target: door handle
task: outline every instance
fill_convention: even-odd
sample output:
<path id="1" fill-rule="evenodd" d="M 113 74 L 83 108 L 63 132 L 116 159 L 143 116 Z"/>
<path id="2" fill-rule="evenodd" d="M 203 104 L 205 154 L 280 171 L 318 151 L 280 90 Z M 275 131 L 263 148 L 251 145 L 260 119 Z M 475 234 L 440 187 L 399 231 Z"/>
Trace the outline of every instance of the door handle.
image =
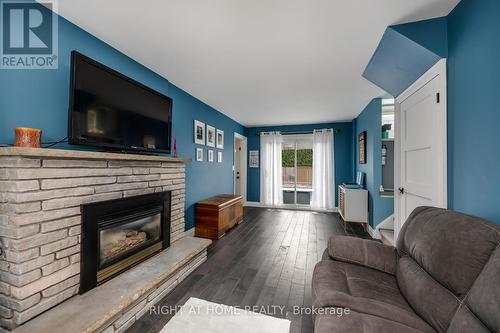
<path id="1" fill-rule="evenodd" d="M 400 194 L 404 194 L 405 193 L 405 189 L 403 187 L 399 187 L 398 189 Z"/>
<path id="2" fill-rule="evenodd" d="M 235 178 L 240 179 L 240 177 L 238 176 Z"/>

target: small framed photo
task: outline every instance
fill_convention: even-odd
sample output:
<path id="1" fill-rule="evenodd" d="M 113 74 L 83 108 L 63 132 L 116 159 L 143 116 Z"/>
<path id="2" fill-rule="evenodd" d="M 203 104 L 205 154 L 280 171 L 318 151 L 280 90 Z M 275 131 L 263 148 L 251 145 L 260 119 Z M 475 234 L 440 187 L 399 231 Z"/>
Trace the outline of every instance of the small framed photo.
<path id="1" fill-rule="evenodd" d="M 217 161 L 218 163 L 222 163 L 222 153 L 223 155 L 222 151 L 218 151 L 220 152 L 217 152 Z"/>
<path id="2" fill-rule="evenodd" d="M 201 148 L 196 148 L 196 161 L 202 162 L 204 160 L 203 157 L 203 149 Z"/>
<path id="3" fill-rule="evenodd" d="M 249 153 L 249 167 L 252 168 L 258 168 L 259 166 L 259 151 L 257 150 L 250 150 Z"/>
<path id="4" fill-rule="evenodd" d="M 224 149 L 224 131 L 217 129 L 216 141 L 216 145 L 218 149 Z"/>
<path id="5" fill-rule="evenodd" d="M 210 147 L 215 147 L 216 145 L 216 129 L 213 127 L 209 125 L 207 125 L 206 128 L 207 132 L 206 145 Z"/>
<path id="6" fill-rule="evenodd" d="M 205 145 L 205 125 L 204 123 L 197 120 L 194 120 L 194 140 L 195 144 Z"/>
<path id="7" fill-rule="evenodd" d="M 214 151 L 212 150 L 208 150 L 208 162 L 214 162 Z"/>

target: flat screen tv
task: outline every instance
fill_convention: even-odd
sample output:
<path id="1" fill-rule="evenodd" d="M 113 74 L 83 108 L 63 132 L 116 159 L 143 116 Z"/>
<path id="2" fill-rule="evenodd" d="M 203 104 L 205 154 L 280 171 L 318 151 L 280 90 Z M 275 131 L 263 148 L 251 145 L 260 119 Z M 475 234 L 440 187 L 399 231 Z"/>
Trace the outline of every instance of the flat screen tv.
<path id="1" fill-rule="evenodd" d="M 136 81 L 73 50 L 72 55 L 70 93 L 69 118 L 68 140 L 70 144 L 100 147 L 109 150 L 170 153 L 171 147 L 172 99 Z"/>

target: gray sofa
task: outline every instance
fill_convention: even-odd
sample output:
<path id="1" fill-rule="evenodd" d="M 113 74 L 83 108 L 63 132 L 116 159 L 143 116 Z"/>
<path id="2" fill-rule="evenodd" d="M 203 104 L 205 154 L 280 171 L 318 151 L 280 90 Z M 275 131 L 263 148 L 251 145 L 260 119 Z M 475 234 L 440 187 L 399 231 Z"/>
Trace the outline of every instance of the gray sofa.
<path id="1" fill-rule="evenodd" d="M 419 207 L 411 214 L 401 231 L 395 248 L 376 241 L 344 236 L 331 237 L 322 260 L 316 266 L 313 274 L 312 289 L 315 333 L 382 332 L 386 333 L 417 332 L 480 332 L 500 332 L 500 226 L 465 214 L 429 207 Z"/>

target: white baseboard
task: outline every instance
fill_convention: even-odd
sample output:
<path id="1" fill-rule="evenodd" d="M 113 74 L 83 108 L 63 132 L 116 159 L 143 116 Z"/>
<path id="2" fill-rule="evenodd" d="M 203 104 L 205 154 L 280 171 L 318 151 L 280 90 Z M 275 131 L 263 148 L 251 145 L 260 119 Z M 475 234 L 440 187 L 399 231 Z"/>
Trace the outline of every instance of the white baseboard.
<path id="1" fill-rule="evenodd" d="M 259 202 L 255 202 L 247 201 L 244 205 L 244 206 L 249 207 L 255 207 L 266 208 L 275 209 L 296 210 L 312 211 L 317 212 L 327 212 L 331 213 L 332 212 L 336 213 L 338 212 L 338 208 L 337 207 L 333 209 L 329 210 L 322 210 L 314 209 L 310 207 L 295 207 L 286 205 L 280 206 L 271 206 L 262 204 Z"/>
<path id="2" fill-rule="evenodd" d="M 368 223 L 368 232 L 372 238 L 378 239 L 382 239 L 380 234 L 379 229 L 389 229 L 393 230 L 394 228 L 394 215 L 392 214 L 380 223 L 373 229 Z"/>
<path id="3" fill-rule="evenodd" d="M 375 229 L 373 229 L 368 223 L 368 229 L 367 227 L 368 232 L 372 238 L 377 239 L 381 239 L 381 237 L 380 233 L 379 233 L 377 228 Z"/>
<path id="4" fill-rule="evenodd" d="M 244 206 L 251 207 L 261 207 L 261 204 L 259 202 L 247 201 L 244 204 Z"/>
<path id="5" fill-rule="evenodd" d="M 195 229 L 194 227 L 185 231 L 185 236 L 189 236 L 194 237 L 195 233 Z"/>
<path id="6" fill-rule="evenodd" d="M 392 214 L 376 226 L 376 229 L 387 229 L 394 230 L 394 214 Z"/>

